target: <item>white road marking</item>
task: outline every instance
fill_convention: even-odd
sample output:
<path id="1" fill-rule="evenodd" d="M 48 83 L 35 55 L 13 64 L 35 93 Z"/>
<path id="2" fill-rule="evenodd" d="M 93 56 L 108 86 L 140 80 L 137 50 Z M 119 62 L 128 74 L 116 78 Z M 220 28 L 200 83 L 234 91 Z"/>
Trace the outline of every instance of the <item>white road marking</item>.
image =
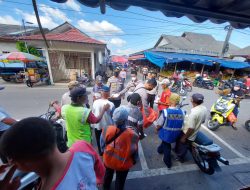
<path id="1" fill-rule="evenodd" d="M 142 146 L 140 141 L 139 140 L 138 147 L 138 152 L 141 165 L 143 171 L 144 170 L 148 170 L 149 169 L 145 158 Z"/>
<path id="2" fill-rule="evenodd" d="M 200 170 L 196 164 L 183 165 L 183 164 L 180 166 L 175 166 L 170 169 L 166 168 L 148 169 L 149 170 L 135 171 L 129 172 L 127 179 L 133 179 L 144 178 L 149 177 L 166 175 L 173 174 L 181 173 L 185 172 L 196 171 Z M 229 159 L 229 162 L 230 166 L 235 165 L 246 164 L 250 164 L 250 158 L 244 157 L 246 158 L 239 158 Z M 220 166 L 225 166 L 224 164 L 220 164 Z"/>
<path id="3" fill-rule="evenodd" d="M 246 158 L 244 155 L 230 145 L 217 135 L 206 127 L 205 125 L 202 125 L 203 129 L 204 129 L 219 141 L 225 146 L 233 152 L 238 156 L 241 158 Z"/>

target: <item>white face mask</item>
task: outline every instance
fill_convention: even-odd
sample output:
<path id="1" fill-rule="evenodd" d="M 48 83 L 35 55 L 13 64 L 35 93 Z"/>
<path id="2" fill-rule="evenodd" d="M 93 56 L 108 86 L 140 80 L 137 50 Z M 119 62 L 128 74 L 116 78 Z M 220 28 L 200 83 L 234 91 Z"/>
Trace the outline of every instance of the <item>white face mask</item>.
<path id="1" fill-rule="evenodd" d="M 136 81 L 136 77 L 133 77 L 131 78 L 133 82 Z"/>
<path id="2" fill-rule="evenodd" d="M 234 87 L 234 91 L 236 91 L 240 90 L 240 87 L 236 86 Z"/>

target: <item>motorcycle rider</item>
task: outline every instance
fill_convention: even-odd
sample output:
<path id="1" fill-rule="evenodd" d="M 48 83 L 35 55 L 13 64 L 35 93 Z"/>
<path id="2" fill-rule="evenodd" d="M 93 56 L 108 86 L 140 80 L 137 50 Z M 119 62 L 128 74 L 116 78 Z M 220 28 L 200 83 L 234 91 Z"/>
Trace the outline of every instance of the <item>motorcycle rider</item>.
<path id="1" fill-rule="evenodd" d="M 203 95 L 199 93 L 194 93 L 191 98 L 191 102 L 193 107 L 184 125 L 183 133 L 181 136 L 177 141 L 175 150 L 177 154 L 177 159 L 182 162 L 184 161 L 184 158 L 187 152 L 188 147 L 191 142 L 195 141 L 196 137 L 197 134 L 203 122 L 204 123 L 205 122 L 207 114 L 207 109 L 206 107 L 202 105 L 204 101 L 204 97 Z"/>
<path id="2" fill-rule="evenodd" d="M 239 108 L 241 99 L 245 98 L 244 97 L 244 94 L 241 88 L 241 83 L 239 82 L 235 82 L 233 88 L 232 87 L 231 91 L 226 95 L 232 98 L 234 98 L 235 107 L 234 108 L 233 112 L 236 118 L 237 118 L 239 112 Z M 232 125 L 233 129 L 237 130 L 236 126 L 235 128 L 235 123 L 232 123 Z"/>

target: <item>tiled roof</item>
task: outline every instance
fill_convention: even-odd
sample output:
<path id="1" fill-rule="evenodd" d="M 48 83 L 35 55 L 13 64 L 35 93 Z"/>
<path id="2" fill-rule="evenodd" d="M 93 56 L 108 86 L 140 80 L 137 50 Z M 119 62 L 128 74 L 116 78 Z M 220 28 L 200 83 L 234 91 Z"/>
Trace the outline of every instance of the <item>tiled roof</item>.
<path id="1" fill-rule="evenodd" d="M 55 34 L 45 34 L 47 40 L 55 41 L 72 42 L 81 43 L 98 44 L 103 45 L 105 44 L 97 40 L 91 38 L 87 36 L 82 33 L 77 29 L 70 29 L 70 30 L 64 33 L 58 34 L 59 33 Z M 20 39 L 29 40 L 43 40 L 43 39 L 42 35 L 33 35 L 29 36 L 25 36 L 20 38 Z"/>

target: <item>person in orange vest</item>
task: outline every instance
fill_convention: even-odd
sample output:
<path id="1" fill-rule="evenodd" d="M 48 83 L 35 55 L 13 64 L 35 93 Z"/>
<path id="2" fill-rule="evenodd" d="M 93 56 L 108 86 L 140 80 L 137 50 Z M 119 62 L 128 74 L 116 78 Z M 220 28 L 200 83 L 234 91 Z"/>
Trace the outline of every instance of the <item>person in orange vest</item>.
<path id="1" fill-rule="evenodd" d="M 101 141 L 102 146 L 104 150 L 103 157 L 104 164 L 106 168 L 103 187 L 104 190 L 110 190 L 113 177 L 115 171 L 116 173 L 115 190 L 123 190 L 125 184 L 126 178 L 130 168 L 136 163 L 136 159 L 138 156 L 138 147 L 139 135 L 131 128 L 126 128 L 126 122 L 128 119 L 128 114 L 129 116 L 128 110 L 124 105 L 114 110 L 113 116 L 113 120 L 115 124 L 114 126 L 109 126 L 108 128 L 104 128 L 102 132 Z"/>
<path id="2" fill-rule="evenodd" d="M 168 108 L 170 103 L 169 100 L 170 102 L 170 98 L 171 92 L 169 88 L 169 87 L 171 83 L 169 79 L 163 79 L 160 83 L 162 87 L 163 91 L 161 95 L 160 100 L 158 102 L 158 111 L 161 112 L 163 110 Z"/>

